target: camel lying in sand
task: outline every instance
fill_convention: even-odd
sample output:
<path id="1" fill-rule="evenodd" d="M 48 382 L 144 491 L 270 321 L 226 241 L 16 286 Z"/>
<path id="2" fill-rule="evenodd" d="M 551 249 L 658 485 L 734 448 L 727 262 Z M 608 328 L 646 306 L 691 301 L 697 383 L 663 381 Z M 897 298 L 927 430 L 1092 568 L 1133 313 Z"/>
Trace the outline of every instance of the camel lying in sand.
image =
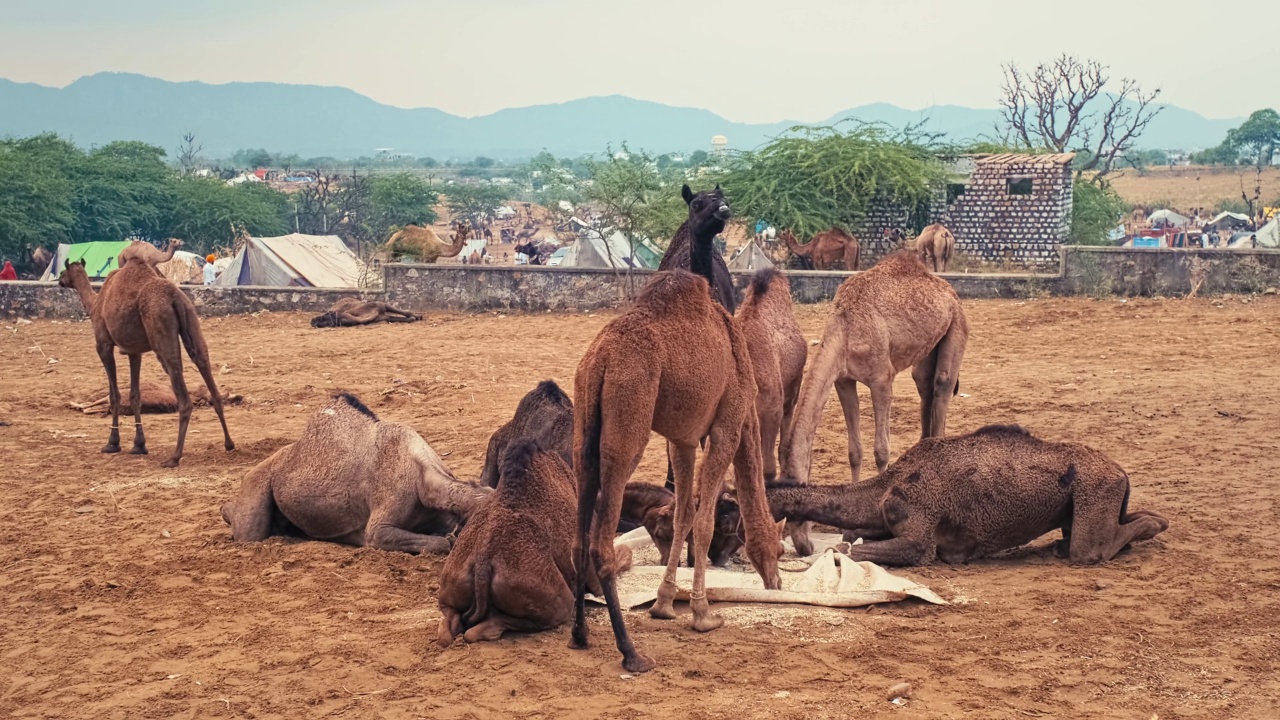
<path id="1" fill-rule="evenodd" d="M 139 382 L 141 395 L 141 412 L 150 414 L 173 413 L 178 412 L 178 401 L 171 387 L 150 381 Z M 108 391 L 104 390 L 93 394 L 88 402 L 80 403 L 72 402 L 67 405 L 88 414 L 100 414 L 110 412 L 110 397 Z M 211 404 L 211 395 L 205 386 L 199 385 L 190 394 L 194 406 L 207 406 Z M 225 404 L 239 404 L 243 399 L 241 395 L 224 395 L 222 399 Z M 127 390 L 132 394 L 132 385 Z"/>
<path id="2" fill-rule="evenodd" d="M 1055 553 L 1078 564 L 1095 564 L 1110 559 L 1131 543 L 1151 539 L 1170 526 L 1166 519 L 1152 512 L 1128 509 L 1130 481 L 1123 469 L 1098 451 L 1081 444 L 1042 441 L 1020 427 L 992 425 L 963 436 L 924 439 L 871 481 L 838 486 L 776 485 L 766 490 L 775 518 L 817 522 L 853 531 L 867 541 L 846 550 L 850 558 L 890 565 L 927 565 L 937 557 L 948 563 L 963 563 L 1025 544 L 1060 527 L 1064 538 L 1055 544 Z"/>
<path id="3" fill-rule="evenodd" d="M 222 517 L 231 526 L 234 541 L 261 541 L 273 534 L 286 534 L 408 553 L 448 553 L 451 544 L 443 535 L 452 533 L 491 491 L 456 479 L 431 447 L 410 427 L 380 420 L 353 395 L 343 393 L 334 397 L 310 420 L 300 439 L 276 452 L 247 473 L 237 496 L 222 506 Z"/>
<path id="4" fill-rule="evenodd" d="M 557 452 L 541 448 L 535 440 L 523 437 L 509 444 L 501 459 L 501 478 L 496 490 L 471 515 L 441 571 L 438 605 L 442 616 L 439 627 L 439 642 L 447 647 L 459 634 L 468 642 L 499 639 L 506 630 L 530 632 L 555 628 L 572 619 L 577 573 L 571 556 L 577 500 L 575 476 Z M 624 547 L 615 551 L 616 573 L 631 567 L 630 550 Z M 585 582 L 595 595 L 602 594 L 597 574 L 589 571 Z"/>
<path id="5" fill-rule="evenodd" d="M 542 447 L 559 454 L 566 464 L 572 466 L 573 422 L 573 405 L 571 400 L 553 380 L 544 380 L 520 400 L 513 418 L 494 432 L 489 441 L 479 482 L 489 487 L 497 487 L 499 480 L 499 463 L 508 445 L 516 440 L 524 438 L 537 440 Z"/>
<path id="6" fill-rule="evenodd" d="M 381 322 L 414 322 L 422 319 L 422 315 L 398 309 L 385 302 L 375 301 L 365 301 L 350 297 L 340 299 L 327 311 L 311 319 L 311 327 L 341 327 L 365 325 Z"/>

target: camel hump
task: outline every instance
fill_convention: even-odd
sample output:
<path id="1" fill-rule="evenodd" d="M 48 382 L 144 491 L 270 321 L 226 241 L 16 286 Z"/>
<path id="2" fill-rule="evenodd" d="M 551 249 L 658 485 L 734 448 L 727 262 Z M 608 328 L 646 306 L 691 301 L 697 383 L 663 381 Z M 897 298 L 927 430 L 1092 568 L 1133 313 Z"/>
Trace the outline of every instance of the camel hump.
<path id="1" fill-rule="evenodd" d="M 753 294 L 758 298 L 763 297 L 768 291 L 774 279 L 778 277 L 780 273 L 776 268 L 770 267 L 758 270 L 752 277 L 750 287 Z"/>
<path id="2" fill-rule="evenodd" d="M 537 476 L 534 470 L 534 464 L 538 455 L 543 449 L 536 439 L 525 438 L 510 443 L 501 457 L 499 491 L 505 495 L 514 491 L 519 491 L 528 487 L 530 482 L 535 480 Z"/>
<path id="3" fill-rule="evenodd" d="M 547 379 L 540 382 L 532 393 L 537 397 L 549 402 L 572 409 L 572 402 L 568 395 L 562 390 L 554 380 Z"/>
<path id="4" fill-rule="evenodd" d="M 1030 431 L 1019 425 L 1013 424 L 991 424 L 980 428 L 970 434 L 973 436 L 1018 436 L 1033 438 L 1034 436 Z"/>
<path id="5" fill-rule="evenodd" d="M 334 401 L 346 405 L 375 422 L 379 422 L 379 419 L 374 412 L 367 407 L 360 399 L 353 394 L 346 392 L 341 392 L 334 395 Z"/>
<path id="6" fill-rule="evenodd" d="M 705 278 L 685 270 L 676 269 L 657 272 L 640 293 L 636 301 L 636 306 L 646 306 L 661 310 L 670 309 L 680 309 L 687 312 L 685 308 L 700 301 L 711 302 L 709 286 Z"/>

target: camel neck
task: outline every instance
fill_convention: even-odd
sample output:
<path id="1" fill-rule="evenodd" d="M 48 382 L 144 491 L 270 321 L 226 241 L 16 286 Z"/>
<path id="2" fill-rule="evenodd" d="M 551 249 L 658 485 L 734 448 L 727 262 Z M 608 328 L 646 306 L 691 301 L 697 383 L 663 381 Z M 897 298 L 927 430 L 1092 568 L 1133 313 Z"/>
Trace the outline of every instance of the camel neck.
<path id="1" fill-rule="evenodd" d="M 790 522 L 814 522 L 844 529 L 870 529 L 882 527 L 884 523 L 880 508 L 880 503 L 889 484 L 886 476 L 882 474 L 868 481 L 834 486 L 801 485 L 769 488 L 767 494 L 770 507 L 776 519 L 786 518 Z"/>
<path id="2" fill-rule="evenodd" d="M 704 238 L 695 234 L 692 238 L 690 253 L 690 269 L 693 273 L 704 277 L 713 288 L 715 287 L 713 272 L 714 233 Z"/>
<path id="3" fill-rule="evenodd" d="M 73 289 L 77 292 L 86 313 L 91 314 L 94 307 L 97 295 L 93 289 L 87 277 L 79 277 L 73 281 Z"/>

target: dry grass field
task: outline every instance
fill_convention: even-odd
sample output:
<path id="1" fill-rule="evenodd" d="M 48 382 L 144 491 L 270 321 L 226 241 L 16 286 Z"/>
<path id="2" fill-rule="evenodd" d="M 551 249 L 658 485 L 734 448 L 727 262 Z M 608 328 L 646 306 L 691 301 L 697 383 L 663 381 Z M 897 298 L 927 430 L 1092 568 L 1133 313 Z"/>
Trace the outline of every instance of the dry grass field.
<path id="1" fill-rule="evenodd" d="M 1256 179 L 1253 168 L 1220 168 L 1193 166 L 1151 168 L 1144 177 L 1132 170 L 1127 170 L 1123 176 L 1117 177 L 1111 182 L 1125 202 L 1150 206 L 1166 204 L 1184 210 L 1202 206 L 1211 212 L 1221 200 L 1241 201 L 1241 180 L 1246 191 L 1252 198 Z M 1280 198 L 1280 166 L 1263 170 L 1261 199 L 1265 204 L 1274 205 Z"/>

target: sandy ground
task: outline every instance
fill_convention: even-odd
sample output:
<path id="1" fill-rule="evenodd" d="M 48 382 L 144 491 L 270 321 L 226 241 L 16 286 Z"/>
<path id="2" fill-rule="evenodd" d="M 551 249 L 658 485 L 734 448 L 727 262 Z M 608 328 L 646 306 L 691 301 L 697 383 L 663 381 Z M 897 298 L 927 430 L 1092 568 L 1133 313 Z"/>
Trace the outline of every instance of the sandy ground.
<path id="1" fill-rule="evenodd" d="M 1046 437 L 1091 441 L 1124 465 L 1134 481 L 1133 503 L 1169 516 L 1171 530 L 1098 568 L 1074 568 L 1033 547 L 967 566 L 937 566 L 905 572 L 956 603 L 941 608 L 914 601 L 860 611 L 733 612 L 726 627 L 705 636 L 638 611 L 627 616 L 636 640 L 661 666 L 649 675 L 624 679 L 603 611 L 592 611 L 593 649 L 567 650 L 567 630 L 442 649 L 435 644 L 439 560 L 307 541 L 233 545 L 217 510 L 249 468 L 292 439 L 335 387 L 356 391 L 383 417 L 413 424 L 462 476 L 478 475 L 487 438 L 538 380 L 550 376 L 569 388 L 579 354 L 611 315 L 434 315 L 424 324 L 313 331 L 301 314 L 210 319 L 203 323 L 222 384 L 247 398 L 228 415 L 239 450 L 225 454 L 212 410 L 197 410 L 181 468 L 160 469 L 177 433 L 173 416 L 146 416 L 151 456 L 100 455 L 109 421 L 63 407 L 104 384 L 87 322 L 0 325 L 0 605 L 0 714 L 18 717 L 109 718 L 253 717 L 614 718 L 667 717 L 1264 718 L 1280 714 L 1280 565 L 1276 421 L 1280 398 L 1280 300 L 1054 300 L 967 302 L 973 334 L 948 429 L 959 433 L 989 422 L 1021 422 Z M 843 423 L 832 401 L 817 441 L 815 478 L 828 484 L 847 480 Z M 911 379 L 898 378 L 893 426 L 895 455 L 914 441 L 916 414 Z M 799 309 L 807 336 L 817 338 L 830 305 Z M 661 472 L 661 445 L 654 442 L 638 475 L 657 481 Z M 883 693 L 902 680 L 916 689 L 907 706 L 890 705 Z M 870 454 L 870 404 L 864 394 L 864 437 Z"/>

